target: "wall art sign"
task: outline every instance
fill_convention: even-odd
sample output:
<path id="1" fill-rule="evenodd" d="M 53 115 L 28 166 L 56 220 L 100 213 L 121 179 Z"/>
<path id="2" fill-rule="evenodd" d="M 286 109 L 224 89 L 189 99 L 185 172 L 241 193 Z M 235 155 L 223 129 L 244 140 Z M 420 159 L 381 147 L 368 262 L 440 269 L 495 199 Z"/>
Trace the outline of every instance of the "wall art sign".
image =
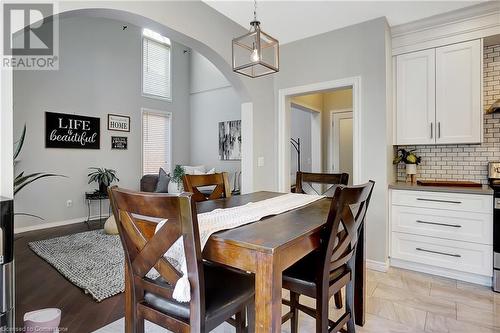
<path id="1" fill-rule="evenodd" d="M 220 160 L 241 160 L 241 120 L 236 120 L 234 121 L 229 121 L 219 122 L 219 156 Z"/>
<path id="2" fill-rule="evenodd" d="M 46 148 L 88 149 L 100 149 L 100 118 L 61 113 L 45 112 L 45 144 Z"/>
<path id="3" fill-rule="evenodd" d="M 126 150 L 128 147 L 128 138 L 126 137 L 111 136 L 111 148 L 113 149 L 122 150 Z"/>
<path id="4" fill-rule="evenodd" d="M 108 130 L 130 132 L 130 117 L 128 116 L 119 115 L 113 114 L 108 114 Z"/>

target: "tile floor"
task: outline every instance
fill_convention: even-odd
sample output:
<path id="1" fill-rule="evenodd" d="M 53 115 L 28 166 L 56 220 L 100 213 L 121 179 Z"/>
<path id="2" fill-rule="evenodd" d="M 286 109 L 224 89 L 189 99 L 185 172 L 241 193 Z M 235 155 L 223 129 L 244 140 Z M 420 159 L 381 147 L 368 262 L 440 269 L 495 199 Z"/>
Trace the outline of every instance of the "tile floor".
<path id="1" fill-rule="evenodd" d="M 357 333 L 421 333 L 425 332 L 438 333 L 485 333 L 500 332 L 500 294 L 493 293 L 490 288 L 481 286 L 400 269 L 391 268 L 387 273 L 383 273 L 369 270 L 367 276 L 367 315 L 365 327 L 357 327 Z M 314 332 L 314 320 L 301 312 L 299 324 L 299 331 L 305 333 Z M 106 333 L 123 332 L 123 318 L 95 332 Z M 148 323 L 146 333 L 161 333 L 168 332 L 155 325 Z M 229 333 L 234 331 L 227 323 L 212 331 L 218 333 Z M 332 319 L 338 318 L 340 312 L 333 307 L 331 302 L 330 315 Z M 305 304 L 314 304 L 313 300 L 304 297 L 300 300 Z M 289 323 L 285 323 L 281 331 L 289 333 Z M 288 308 L 283 307 L 283 312 Z"/>

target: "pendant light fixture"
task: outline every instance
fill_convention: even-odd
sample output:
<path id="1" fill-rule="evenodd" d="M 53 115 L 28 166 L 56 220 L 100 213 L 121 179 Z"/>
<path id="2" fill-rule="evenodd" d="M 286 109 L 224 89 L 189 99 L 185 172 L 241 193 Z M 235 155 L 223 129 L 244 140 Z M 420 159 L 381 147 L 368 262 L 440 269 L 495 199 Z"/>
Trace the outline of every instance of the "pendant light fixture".
<path id="1" fill-rule="evenodd" d="M 256 0 L 254 0 L 254 19 L 250 24 L 250 28 L 248 34 L 232 39 L 232 59 L 233 71 L 249 77 L 254 78 L 278 72 L 279 70 L 279 41 L 264 32 L 260 28 L 260 23 L 257 19 L 257 5 Z"/>

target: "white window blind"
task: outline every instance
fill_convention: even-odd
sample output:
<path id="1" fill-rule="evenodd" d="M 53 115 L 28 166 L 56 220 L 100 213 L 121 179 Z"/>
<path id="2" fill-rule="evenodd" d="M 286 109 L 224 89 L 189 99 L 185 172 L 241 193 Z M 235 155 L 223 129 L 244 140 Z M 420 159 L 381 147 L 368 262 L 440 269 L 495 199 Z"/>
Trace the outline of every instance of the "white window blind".
<path id="1" fill-rule="evenodd" d="M 142 86 L 143 94 L 147 96 L 152 96 L 161 98 L 171 100 L 171 82 L 170 55 L 171 51 L 169 39 L 147 29 L 144 29 L 143 34 L 143 71 Z"/>
<path id="2" fill-rule="evenodd" d="M 171 113 L 165 113 L 155 112 L 143 109 L 143 174 L 158 174 L 159 168 L 163 168 L 167 173 L 171 172 Z"/>

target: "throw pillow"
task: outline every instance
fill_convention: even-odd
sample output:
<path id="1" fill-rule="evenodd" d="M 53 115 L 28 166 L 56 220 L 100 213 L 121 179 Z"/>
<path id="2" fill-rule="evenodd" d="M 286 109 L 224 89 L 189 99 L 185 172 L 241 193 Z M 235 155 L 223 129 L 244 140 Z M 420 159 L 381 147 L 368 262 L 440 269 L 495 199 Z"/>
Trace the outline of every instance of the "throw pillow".
<path id="1" fill-rule="evenodd" d="M 159 171 L 159 176 L 157 185 L 155 191 L 157 193 L 168 193 L 168 187 L 170 180 L 170 179 L 169 175 L 165 172 L 163 168 L 160 168 Z"/>

